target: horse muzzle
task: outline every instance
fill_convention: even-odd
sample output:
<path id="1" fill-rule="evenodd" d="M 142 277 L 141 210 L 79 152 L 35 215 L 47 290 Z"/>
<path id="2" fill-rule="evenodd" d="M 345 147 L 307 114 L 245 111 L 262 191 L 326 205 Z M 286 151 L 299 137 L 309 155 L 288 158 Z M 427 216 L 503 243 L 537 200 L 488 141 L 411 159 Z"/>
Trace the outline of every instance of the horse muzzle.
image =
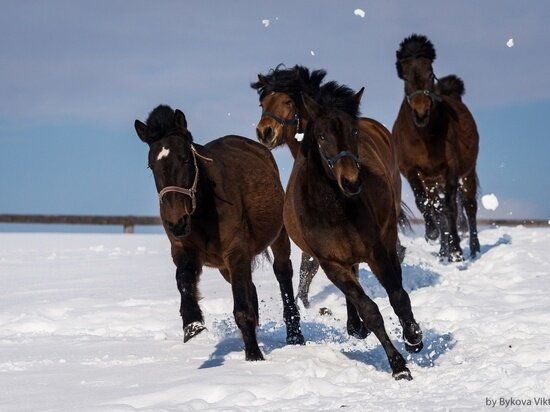
<path id="1" fill-rule="evenodd" d="M 257 127 L 256 130 L 258 141 L 271 150 L 279 145 L 278 139 L 278 135 L 275 130 L 275 129 L 269 126 L 263 127 Z"/>
<path id="2" fill-rule="evenodd" d="M 191 233 L 190 215 L 186 215 L 181 218 L 175 223 L 165 219 L 164 223 L 167 229 L 177 238 L 185 238 Z"/>

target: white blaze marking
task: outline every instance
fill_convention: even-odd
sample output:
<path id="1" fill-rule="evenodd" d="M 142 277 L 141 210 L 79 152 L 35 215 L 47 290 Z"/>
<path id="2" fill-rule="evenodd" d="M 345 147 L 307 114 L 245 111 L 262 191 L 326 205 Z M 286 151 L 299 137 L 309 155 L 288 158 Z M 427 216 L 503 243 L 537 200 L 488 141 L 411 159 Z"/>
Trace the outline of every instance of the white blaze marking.
<path id="1" fill-rule="evenodd" d="M 163 147 L 158 156 L 157 155 L 157 160 L 160 160 L 168 156 L 170 152 L 170 150 L 164 147 Z"/>

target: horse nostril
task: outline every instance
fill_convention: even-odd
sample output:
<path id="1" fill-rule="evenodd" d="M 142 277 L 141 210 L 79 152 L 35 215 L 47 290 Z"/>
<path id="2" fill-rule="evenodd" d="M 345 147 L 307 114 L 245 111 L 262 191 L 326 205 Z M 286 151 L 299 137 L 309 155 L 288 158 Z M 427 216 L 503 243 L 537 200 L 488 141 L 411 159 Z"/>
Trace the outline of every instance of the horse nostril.
<path id="1" fill-rule="evenodd" d="M 266 127 L 264 130 L 263 135 L 265 141 L 270 141 L 273 133 L 273 131 L 271 127 Z"/>
<path id="2" fill-rule="evenodd" d="M 180 218 L 177 223 L 166 222 L 166 224 L 170 231 L 177 237 L 181 237 L 186 236 L 188 233 L 189 235 L 190 227 L 187 216 Z"/>
<path id="3" fill-rule="evenodd" d="M 342 187 L 346 193 L 353 195 L 358 194 L 361 190 L 361 181 L 359 178 L 354 181 L 353 182 L 348 179 L 344 177 L 343 179 L 342 177 Z"/>

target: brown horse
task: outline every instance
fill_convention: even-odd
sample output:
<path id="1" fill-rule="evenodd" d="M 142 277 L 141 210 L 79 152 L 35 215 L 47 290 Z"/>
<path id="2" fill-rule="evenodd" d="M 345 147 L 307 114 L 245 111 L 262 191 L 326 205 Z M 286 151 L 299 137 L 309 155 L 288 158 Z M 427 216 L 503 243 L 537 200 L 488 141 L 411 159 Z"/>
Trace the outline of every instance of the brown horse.
<path id="1" fill-rule="evenodd" d="M 464 260 L 457 228 L 457 217 L 464 207 L 468 221 L 470 240 L 470 253 L 473 258 L 480 250 L 476 222 L 478 181 L 476 171 L 476 163 L 479 147 L 479 137 L 474 119 L 467 107 L 463 104 L 461 98 L 464 91 L 463 82 L 455 76 L 449 76 L 443 79 L 436 86 L 432 65 L 436 55 L 433 45 L 425 36 L 411 35 L 400 44 L 400 48 L 396 53 L 397 60 L 396 65 L 399 78 L 403 79 L 405 84 L 405 95 L 392 131 L 397 143 L 400 171 L 408 180 L 414 193 L 416 204 L 425 219 L 427 240 L 441 238 L 440 257 L 453 261 Z M 456 205 L 459 197 L 460 207 Z"/>
<path id="2" fill-rule="evenodd" d="M 153 172 L 160 203 L 160 216 L 171 245 L 172 258 L 176 266 L 176 279 L 181 298 L 180 313 L 183 321 L 184 343 L 205 329 L 202 312 L 198 304 L 198 282 L 203 265 L 217 268 L 231 285 L 234 301 L 234 317 L 244 339 L 246 360 L 262 360 L 263 356 L 258 346 L 255 329 L 258 323 L 258 300 L 251 274 L 253 258 L 271 246 L 274 257 L 273 269 L 280 286 L 284 309 L 283 314 L 287 329 L 287 344 L 303 344 L 304 340 L 300 330 L 300 320 L 293 293 L 289 238 L 283 226 L 282 216 L 284 195 L 275 161 L 270 152 L 263 146 L 251 140 L 237 136 L 225 136 L 202 146 L 194 143 L 183 112 L 161 105 L 151 112 L 145 124 L 136 119 L 134 127 L 141 140 L 149 145 L 149 166 Z"/>
<path id="3" fill-rule="evenodd" d="M 279 66 L 265 75 L 259 74 L 257 82 L 251 84 L 251 88 L 258 90 L 262 116 L 256 128 L 259 141 L 271 149 L 286 144 L 295 159 L 300 148 L 300 142 L 295 138 L 297 133 L 303 133 L 309 121 L 309 115 L 302 101 L 302 95 L 307 95 L 314 98 L 321 92 L 321 84 L 327 73 L 323 70 L 317 70 L 310 72 L 308 68 L 297 65 L 289 69 Z M 367 138 L 359 140 L 359 159 L 369 158 L 373 152 L 385 162 L 387 166 L 385 171 L 393 182 L 392 188 L 394 192 L 395 208 L 403 224 L 406 219 L 401 207 L 401 180 L 399 172 L 396 153 L 393 147 L 390 133 L 385 127 L 374 119 L 366 118 L 359 118 L 359 128 Z M 319 264 L 316 260 L 303 253 L 299 281 L 298 296 L 303 302 L 305 307 L 309 307 L 308 293 L 311 282 L 318 270 Z M 349 334 L 361 339 L 366 337 L 368 333 L 363 327 L 361 321 L 358 317 L 355 308 L 348 302 L 348 317 L 347 328 Z M 404 258 L 405 248 L 398 244 L 398 250 L 400 261 Z M 335 83 L 327 83 L 326 88 L 334 88 Z"/>
<path id="4" fill-rule="evenodd" d="M 323 86 L 317 102 L 306 95 L 302 98 L 309 120 L 287 187 L 284 210 L 284 224 L 291 238 L 303 251 L 316 259 L 328 277 L 345 295 L 348 300 L 357 309 L 366 329 L 373 331 L 383 346 L 396 379 L 412 379 L 404 359 L 391 342 L 385 330 L 383 319 L 376 304 L 365 294 L 356 275 L 359 262 L 367 262 L 375 275 L 388 292 L 390 302 L 401 323 L 407 350 L 415 352 L 422 348 L 422 332 L 413 315 L 409 297 L 402 286 L 401 269 L 397 252 L 397 237 L 398 215 L 395 205 L 395 192 L 391 174 L 387 172 L 388 166 L 376 152 L 359 154 L 359 142 L 368 138 L 359 127 L 358 113 L 360 100 L 363 90 L 356 94 L 350 89 L 332 82 Z"/>

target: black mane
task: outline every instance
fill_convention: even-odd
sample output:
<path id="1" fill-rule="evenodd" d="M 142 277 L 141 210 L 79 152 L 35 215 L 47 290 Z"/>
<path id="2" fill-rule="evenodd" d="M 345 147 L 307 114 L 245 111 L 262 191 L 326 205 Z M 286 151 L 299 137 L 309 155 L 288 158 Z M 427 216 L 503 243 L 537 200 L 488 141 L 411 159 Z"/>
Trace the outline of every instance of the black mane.
<path id="1" fill-rule="evenodd" d="M 413 34 L 405 39 L 400 43 L 400 48 L 396 52 L 396 56 L 397 60 L 396 65 L 398 76 L 402 79 L 402 71 L 400 61 L 405 59 L 414 58 L 426 58 L 433 62 L 436 57 L 436 52 L 433 45 L 425 35 Z"/>
<path id="2" fill-rule="evenodd" d="M 330 81 L 322 86 L 320 89 L 316 99 L 319 104 L 325 109 L 333 109 L 340 110 L 347 113 L 356 119 L 360 114 L 359 106 L 360 102 L 356 98 L 356 93 L 350 88 L 344 85 L 341 85 L 334 81 Z"/>
<path id="3" fill-rule="evenodd" d="M 462 79 L 455 75 L 449 75 L 439 79 L 437 84 L 436 89 L 439 94 L 450 96 L 460 100 L 465 93 L 465 88 L 464 83 Z"/>
<path id="4" fill-rule="evenodd" d="M 174 132 L 177 128 L 175 121 L 175 111 L 170 106 L 161 104 L 151 111 L 146 121 L 148 134 L 149 134 L 151 141 L 155 141 Z M 191 133 L 188 131 L 188 137 L 191 143 L 193 141 Z"/>
<path id="5" fill-rule="evenodd" d="M 320 85 L 326 75 L 326 70 L 315 70 L 310 73 L 309 69 L 305 67 L 297 65 L 287 70 L 283 64 L 279 64 L 275 69 L 271 69 L 267 75 L 263 76 L 267 84 L 265 84 L 259 81 L 251 83 L 250 86 L 258 92 L 260 101 L 268 94 L 272 92 L 280 92 L 290 95 L 293 100 L 298 103 L 301 101 L 301 92 L 313 97 L 318 93 Z"/>

